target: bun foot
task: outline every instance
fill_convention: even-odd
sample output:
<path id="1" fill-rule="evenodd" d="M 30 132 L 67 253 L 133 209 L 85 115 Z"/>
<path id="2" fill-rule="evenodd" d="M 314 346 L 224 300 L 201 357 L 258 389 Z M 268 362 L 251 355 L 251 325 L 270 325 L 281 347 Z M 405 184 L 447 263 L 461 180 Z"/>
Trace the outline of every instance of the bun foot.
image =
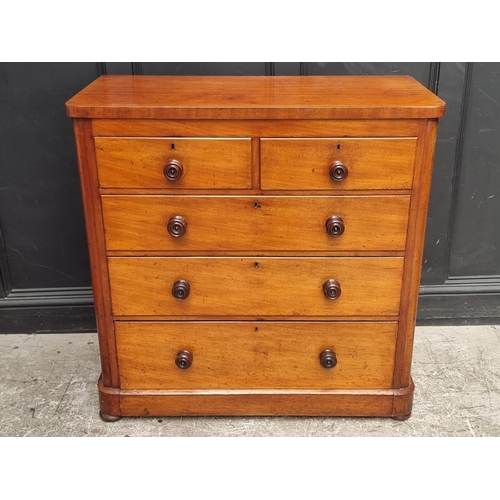
<path id="1" fill-rule="evenodd" d="M 404 421 L 408 419 L 411 415 L 411 413 L 407 413 L 409 414 L 399 416 L 395 416 L 391 417 L 393 420 L 400 421 Z"/>
<path id="2" fill-rule="evenodd" d="M 109 415 L 100 411 L 99 414 L 100 417 L 103 421 L 108 422 L 115 422 L 121 419 L 122 418 L 121 416 L 117 416 Z"/>

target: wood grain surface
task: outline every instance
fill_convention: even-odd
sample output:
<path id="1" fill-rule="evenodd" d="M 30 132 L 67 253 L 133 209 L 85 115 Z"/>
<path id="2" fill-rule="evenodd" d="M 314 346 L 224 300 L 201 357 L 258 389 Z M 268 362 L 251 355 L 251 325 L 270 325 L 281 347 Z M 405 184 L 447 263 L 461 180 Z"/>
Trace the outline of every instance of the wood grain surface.
<path id="1" fill-rule="evenodd" d="M 193 251 L 284 251 L 361 251 L 404 250 L 410 196 L 308 196 L 304 197 L 284 196 L 279 197 L 171 196 L 102 196 L 102 203 L 107 249 L 130 251 L 176 251 L 182 253 Z M 167 230 L 167 223 L 173 216 L 183 216 L 187 223 L 186 233 L 181 237 L 172 237 Z M 341 217 L 345 226 L 344 234 L 337 237 L 329 236 L 325 228 L 325 222 L 332 214 Z"/>
<path id="2" fill-rule="evenodd" d="M 96 311 L 96 321 L 98 331 L 103 383 L 108 387 L 119 387 L 114 327 L 112 316 L 108 271 L 106 256 L 105 239 L 97 177 L 97 173 L 93 143 L 92 123 L 88 120 L 73 119 L 73 126 L 76 144 L 81 188 L 84 209 L 93 292 Z"/>
<path id="3" fill-rule="evenodd" d="M 352 189 L 411 189 L 412 184 L 416 145 L 416 138 L 386 139 L 344 139 L 340 138 L 322 139 L 265 139 L 261 140 L 261 189 L 266 190 L 276 190 L 299 189 L 342 191 Z M 338 182 L 331 179 L 329 173 L 330 165 L 336 161 L 342 161 L 349 171 L 345 180 Z"/>
<path id="4" fill-rule="evenodd" d="M 411 363 L 413 351 L 413 346 L 422 263 L 427 215 L 431 185 L 435 146 L 437 135 L 437 120 L 429 120 L 427 124 L 422 124 L 421 135 L 422 139 L 419 154 L 418 167 L 415 172 L 414 188 L 411 199 L 410 216 L 408 235 L 408 250 L 405 258 L 404 281 L 402 301 L 401 320 L 397 344 L 397 362 L 394 375 L 394 387 L 407 387 L 410 381 Z"/>
<path id="5" fill-rule="evenodd" d="M 262 390 L 235 390 L 217 391 L 213 390 L 159 391 L 132 390 L 120 392 L 120 415 L 129 416 L 288 416 L 333 416 L 388 417 L 393 415 L 394 390 L 316 390 L 312 389 L 306 390 Z"/>
<path id="6" fill-rule="evenodd" d="M 238 258 L 234 257 L 216 258 L 193 257 L 189 258 L 155 258 L 113 257 L 108 258 L 113 309 L 115 315 L 132 315 L 195 316 L 200 317 L 241 315 L 245 314 L 267 316 L 330 316 L 333 320 L 336 315 L 343 316 L 397 315 L 399 311 L 403 263 L 403 258 L 390 257 L 368 258 Z M 335 300 L 327 299 L 323 293 L 323 283 L 330 278 L 340 281 L 342 291 L 341 296 Z M 176 300 L 171 292 L 174 282 L 181 279 L 189 281 L 191 289 L 189 297 L 184 300 Z"/>
<path id="7" fill-rule="evenodd" d="M 141 118 L 164 119 L 363 119 L 434 118 L 442 116 L 445 106 L 444 102 L 410 76 L 399 75 L 383 76 L 272 76 L 241 77 L 237 76 L 101 76 L 66 103 L 68 116 L 90 118 Z"/>
<path id="8" fill-rule="evenodd" d="M 409 417 L 413 393 L 410 371 L 418 290 L 437 121 L 444 112 L 444 102 L 409 76 L 213 77 L 102 76 L 65 104 L 74 122 L 89 244 L 103 372 L 99 387 L 102 412 L 113 417 L 124 415 L 344 415 Z M 327 234 L 324 223 L 332 214 L 342 218 L 346 231 L 336 239 Z M 167 233 L 167 222 L 176 215 L 187 220 L 186 234 L 176 239 Z M 175 182 L 167 181 L 162 170 L 169 160 L 181 161 L 184 174 Z M 182 371 L 174 364 L 177 352 L 186 348 L 194 355 L 192 367 Z M 330 164 L 341 160 L 350 172 L 340 183 L 329 178 Z M 322 287 L 326 280 L 339 280 L 342 294 L 335 301 L 326 298 Z M 329 371 L 321 367 L 318 353 L 331 348 L 337 356 L 337 366 Z M 191 290 L 185 301 L 174 298 L 171 287 L 178 280 L 188 280 Z"/>
<path id="9" fill-rule="evenodd" d="M 116 322 L 116 331 L 121 388 L 129 389 L 272 388 L 390 388 L 392 381 L 397 323 L 227 323 L 186 322 L 164 323 L 140 322 Z M 193 354 L 193 363 L 189 369 L 181 370 L 174 364 L 178 351 L 188 349 Z M 319 353 L 325 349 L 334 350 L 338 364 L 333 369 L 325 369 L 319 363 Z"/>
<path id="10" fill-rule="evenodd" d="M 327 390 L 317 389 L 248 389 L 150 390 L 142 390 L 110 389 L 99 383 L 100 401 L 119 396 L 120 404 L 120 414 L 126 416 L 178 416 L 199 415 L 240 416 L 287 415 L 310 416 L 379 416 L 390 417 L 407 416 L 411 405 L 414 389 L 413 382 L 409 387 L 401 389 L 331 389 Z"/>
<path id="11" fill-rule="evenodd" d="M 214 120 L 152 120 L 130 119 L 97 119 L 92 120 L 95 136 L 114 137 L 210 137 L 295 137 L 299 138 L 310 137 L 413 137 L 418 136 L 419 124 L 420 120 L 291 120 L 226 120 L 222 119 Z"/>
<path id="12" fill-rule="evenodd" d="M 173 138 L 95 138 L 95 144 L 100 187 L 110 187 L 188 189 L 192 188 L 203 189 L 251 188 L 251 139 Z M 167 162 L 173 159 L 180 161 L 184 169 L 182 177 L 175 181 L 168 181 L 163 174 L 163 169 Z"/>

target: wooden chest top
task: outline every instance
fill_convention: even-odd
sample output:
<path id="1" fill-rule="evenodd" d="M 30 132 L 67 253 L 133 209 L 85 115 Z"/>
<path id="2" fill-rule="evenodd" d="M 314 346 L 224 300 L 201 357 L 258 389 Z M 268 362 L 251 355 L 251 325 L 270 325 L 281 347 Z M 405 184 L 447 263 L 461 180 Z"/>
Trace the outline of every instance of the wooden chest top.
<path id="1" fill-rule="evenodd" d="M 68 116 L 77 118 L 138 118 L 161 119 L 397 119 L 438 118 L 444 114 L 445 103 L 410 76 L 359 76 L 247 77 L 229 76 L 225 77 L 129 76 L 102 76 L 66 103 Z"/>

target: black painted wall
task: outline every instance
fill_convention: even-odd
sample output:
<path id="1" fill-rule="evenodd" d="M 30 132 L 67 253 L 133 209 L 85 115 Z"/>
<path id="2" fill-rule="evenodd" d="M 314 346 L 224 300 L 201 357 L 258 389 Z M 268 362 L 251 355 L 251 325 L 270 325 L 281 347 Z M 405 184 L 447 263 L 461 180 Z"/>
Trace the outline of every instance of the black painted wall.
<path id="1" fill-rule="evenodd" d="M 100 74 L 257 75 L 374 74 L 410 74 L 439 95 L 447 104 L 447 113 L 440 122 L 426 238 L 419 308 L 419 322 L 443 322 L 450 323 L 497 322 L 500 315 L 500 170 L 500 63 L 261 63 L 0 63 L 0 332 L 93 331 L 95 326 L 82 207 L 71 121 L 65 114 L 64 102 Z"/>

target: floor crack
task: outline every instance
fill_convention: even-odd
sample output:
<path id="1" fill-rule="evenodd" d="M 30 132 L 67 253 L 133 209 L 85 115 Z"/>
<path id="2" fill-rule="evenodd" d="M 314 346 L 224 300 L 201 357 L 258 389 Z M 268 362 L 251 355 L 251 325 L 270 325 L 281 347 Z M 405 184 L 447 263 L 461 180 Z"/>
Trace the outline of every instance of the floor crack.
<path id="1" fill-rule="evenodd" d="M 54 414 L 58 413 L 59 409 L 66 394 L 75 376 L 74 373 L 66 386 L 65 390 L 54 413 Z"/>

